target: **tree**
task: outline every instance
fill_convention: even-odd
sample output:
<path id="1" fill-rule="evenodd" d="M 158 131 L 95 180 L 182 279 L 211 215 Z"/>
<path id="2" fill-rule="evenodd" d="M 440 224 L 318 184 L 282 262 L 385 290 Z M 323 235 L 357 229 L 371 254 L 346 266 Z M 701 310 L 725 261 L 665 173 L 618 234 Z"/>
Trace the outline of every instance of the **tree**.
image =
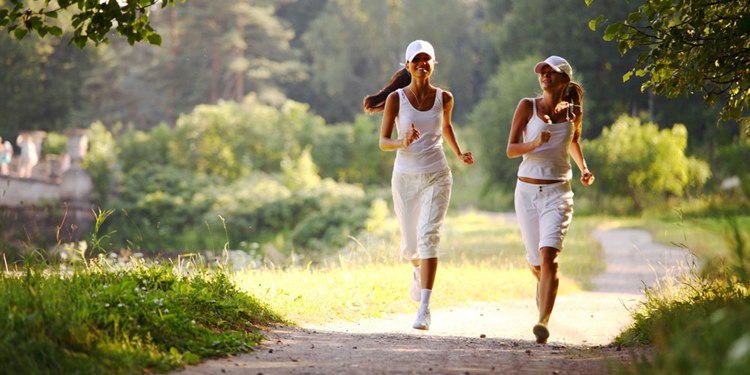
<path id="1" fill-rule="evenodd" d="M 109 43 L 108 35 L 113 28 L 123 37 L 127 38 L 129 44 L 146 40 L 152 44 L 161 45 L 161 37 L 151 26 L 149 16 L 150 8 L 160 2 L 162 9 L 168 5 L 174 6 L 177 0 L 110 0 L 106 1 L 62 0 L 53 1 L 45 0 L 41 7 L 41 1 L 27 0 L 1 0 L 0 5 L 0 26 L 6 27 L 8 32 L 12 32 L 17 39 L 21 40 L 29 33 L 34 31 L 42 38 L 49 34 L 59 37 L 63 35 L 63 28 L 56 21 L 61 13 L 68 17 L 73 28 L 73 36 L 68 43 L 73 43 L 80 48 L 84 47 L 90 39 L 97 45 L 101 43 Z"/>
<path id="2" fill-rule="evenodd" d="M 650 88 L 657 94 L 674 97 L 702 92 L 705 103 L 713 106 L 717 101 L 726 99 L 721 114 L 722 120 L 739 119 L 750 128 L 750 117 L 743 115 L 743 109 L 750 108 L 750 2 L 735 0 L 645 0 L 644 4 L 622 21 L 606 21 L 603 14 L 590 22 L 591 29 L 595 30 L 598 24 L 609 23 L 603 39 L 617 42 L 620 53 L 624 55 L 629 50 L 639 49 L 634 68 L 624 75 L 623 80 L 627 81 L 632 75 L 649 77 L 642 86 L 642 90 Z M 594 0 L 586 0 L 587 5 Z"/>
<path id="3" fill-rule="evenodd" d="M 582 145 L 590 167 L 598 179 L 596 186 L 607 194 L 631 197 L 636 211 L 641 212 L 645 198 L 655 195 L 671 194 L 682 197 L 688 187 L 699 188 L 711 175 L 708 163 L 685 155 L 688 134 L 683 124 L 676 124 L 670 129 L 659 130 L 658 125 L 652 123 L 642 124 L 639 119 L 623 115 L 609 128 L 604 128 L 600 137 L 592 141 L 584 141 Z"/>

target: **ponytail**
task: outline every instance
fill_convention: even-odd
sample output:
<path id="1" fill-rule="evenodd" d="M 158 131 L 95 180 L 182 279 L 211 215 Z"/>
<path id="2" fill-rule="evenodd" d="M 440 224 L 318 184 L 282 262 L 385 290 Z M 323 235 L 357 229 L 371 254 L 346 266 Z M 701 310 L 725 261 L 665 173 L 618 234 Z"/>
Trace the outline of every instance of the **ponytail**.
<path id="1" fill-rule="evenodd" d="M 575 129 L 574 132 L 573 141 L 577 142 L 580 138 L 583 112 L 583 95 L 584 93 L 582 87 L 578 83 L 571 81 L 565 89 L 562 99 L 579 108 L 581 112 L 574 122 Z"/>
<path id="2" fill-rule="evenodd" d="M 367 114 L 373 114 L 384 110 L 387 98 L 390 94 L 398 89 L 408 86 L 411 81 L 411 74 L 404 68 L 395 73 L 388 84 L 380 91 L 376 94 L 367 96 L 363 100 L 364 110 Z"/>

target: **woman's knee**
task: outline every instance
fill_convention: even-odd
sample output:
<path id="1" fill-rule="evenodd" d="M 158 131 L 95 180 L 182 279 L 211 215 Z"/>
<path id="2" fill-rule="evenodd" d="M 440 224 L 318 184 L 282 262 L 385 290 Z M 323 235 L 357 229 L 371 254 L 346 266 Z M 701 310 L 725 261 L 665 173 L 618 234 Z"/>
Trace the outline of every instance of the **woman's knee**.
<path id="1" fill-rule="evenodd" d="M 543 247 L 540 249 L 542 264 L 542 268 L 546 268 L 552 270 L 557 270 L 558 266 L 559 256 L 560 250 L 555 248 L 549 247 Z"/>

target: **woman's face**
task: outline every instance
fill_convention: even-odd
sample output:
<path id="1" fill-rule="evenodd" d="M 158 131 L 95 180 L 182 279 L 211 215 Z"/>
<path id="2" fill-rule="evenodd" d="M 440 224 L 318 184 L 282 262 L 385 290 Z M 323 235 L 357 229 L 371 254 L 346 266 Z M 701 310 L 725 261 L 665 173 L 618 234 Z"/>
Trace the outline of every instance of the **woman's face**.
<path id="1" fill-rule="evenodd" d="M 420 53 L 415 56 L 407 65 L 409 73 L 414 77 L 424 78 L 429 77 L 432 73 L 434 69 L 434 61 L 431 56 L 426 53 Z"/>
<path id="2" fill-rule="evenodd" d="M 566 87 L 570 80 L 569 79 L 566 74 L 558 72 L 552 69 L 549 65 L 546 65 L 541 68 L 541 72 L 539 74 L 539 80 L 541 88 L 545 91 L 556 91 Z"/>

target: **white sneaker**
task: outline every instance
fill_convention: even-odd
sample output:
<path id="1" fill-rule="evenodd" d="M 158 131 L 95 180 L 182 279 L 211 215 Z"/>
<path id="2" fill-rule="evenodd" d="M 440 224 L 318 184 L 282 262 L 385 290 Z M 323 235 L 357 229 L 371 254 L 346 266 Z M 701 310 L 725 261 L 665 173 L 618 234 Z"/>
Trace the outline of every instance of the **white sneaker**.
<path id="1" fill-rule="evenodd" d="M 413 324 L 413 329 L 425 330 L 429 330 L 430 325 L 431 321 L 431 315 L 429 309 L 423 310 L 419 309 L 417 312 L 417 316 Z"/>
<path id="2" fill-rule="evenodd" d="M 412 299 L 416 302 L 421 302 L 421 288 L 420 267 L 415 267 L 414 270 L 412 279 L 410 285 L 410 294 Z"/>

